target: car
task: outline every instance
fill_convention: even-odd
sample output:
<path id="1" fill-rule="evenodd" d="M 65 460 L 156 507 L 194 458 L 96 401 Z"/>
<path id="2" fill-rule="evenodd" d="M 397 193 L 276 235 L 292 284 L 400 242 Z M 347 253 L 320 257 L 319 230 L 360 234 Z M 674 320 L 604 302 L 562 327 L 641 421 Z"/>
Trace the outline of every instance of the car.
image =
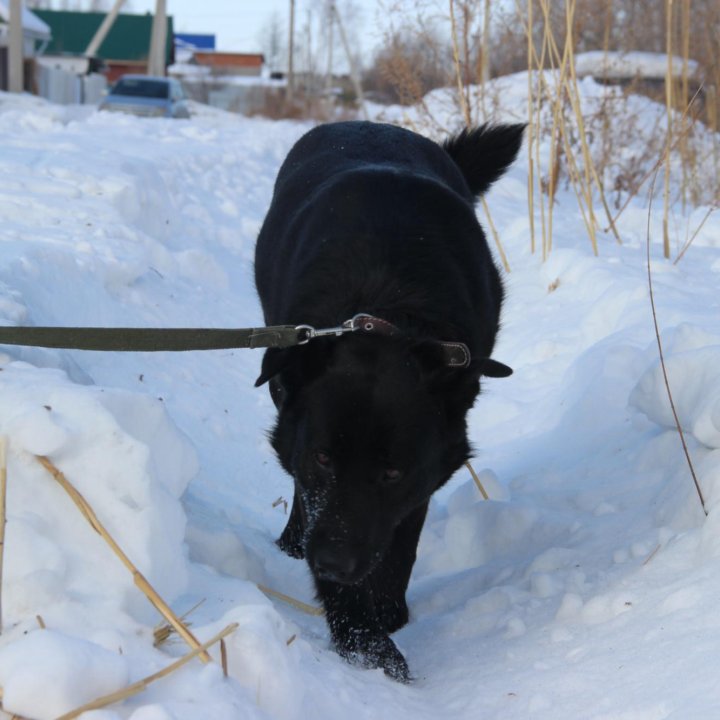
<path id="1" fill-rule="evenodd" d="M 144 117 L 189 118 L 190 114 L 185 93 L 180 82 L 174 78 L 139 75 L 124 75 L 114 84 L 98 106 L 101 111 L 121 112 Z"/>

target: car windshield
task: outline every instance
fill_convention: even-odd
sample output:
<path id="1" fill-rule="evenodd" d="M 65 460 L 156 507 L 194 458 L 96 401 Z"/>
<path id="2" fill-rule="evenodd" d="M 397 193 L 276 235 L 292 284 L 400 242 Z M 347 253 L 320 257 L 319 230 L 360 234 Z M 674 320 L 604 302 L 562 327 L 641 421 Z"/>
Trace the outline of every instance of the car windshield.
<path id="1" fill-rule="evenodd" d="M 130 96 L 137 97 L 163 99 L 167 99 L 169 95 L 169 87 L 168 83 L 160 81 L 144 79 L 132 79 L 126 78 L 118 81 L 111 91 L 112 95 Z"/>

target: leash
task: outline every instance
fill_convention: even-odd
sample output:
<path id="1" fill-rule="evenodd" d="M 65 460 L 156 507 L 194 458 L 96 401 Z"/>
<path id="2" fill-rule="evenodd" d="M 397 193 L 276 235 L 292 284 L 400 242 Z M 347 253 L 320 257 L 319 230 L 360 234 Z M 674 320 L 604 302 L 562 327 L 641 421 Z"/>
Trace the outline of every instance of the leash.
<path id="1" fill-rule="evenodd" d="M 131 352 L 182 351 L 245 348 L 284 348 L 306 344 L 315 337 L 336 336 L 359 330 L 388 332 L 387 328 L 397 329 L 384 321 L 365 314 L 359 314 L 337 327 L 318 329 L 309 325 L 284 325 L 256 328 L 229 329 L 185 328 L 120 328 L 98 327 L 34 327 L 12 326 L 0 327 L 0 344 L 64 349 Z"/>
<path id="2" fill-rule="evenodd" d="M 42 327 L 10 326 L 0 327 L 0 345 L 14 345 L 62 349 L 126 352 L 184 351 L 247 348 L 285 348 L 307 344 L 314 338 L 336 336 L 358 331 L 386 335 L 399 335 L 400 330 L 389 322 L 362 312 L 334 328 L 318 328 L 308 325 L 283 325 L 255 328 L 228 329 L 188 328 L 120 328 L 98 327 Z M 469 366 L 470 352 L 464 343 L 437 341 L 442 348 L 447 366 L 460 368 Z"/>
<path id="3" fill-rule="evenodd" d="M 303 327 L 285 326 L 239 329 L 165 328 L 51 327 L 0 327 L 0 344 L 65 349 L 131 352 L 181 351 L 244 348 L 284 348 L 308 342 L 308 331 Z"/>

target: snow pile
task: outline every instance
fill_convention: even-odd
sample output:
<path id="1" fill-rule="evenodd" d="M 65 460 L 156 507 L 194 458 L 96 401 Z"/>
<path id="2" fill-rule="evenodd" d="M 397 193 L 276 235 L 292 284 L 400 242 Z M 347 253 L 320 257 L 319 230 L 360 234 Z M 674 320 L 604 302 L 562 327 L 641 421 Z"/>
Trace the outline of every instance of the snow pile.
<path id="1" fill-rule="evenodd" d="M 53 618 L 64 604 L 82 606 L 89 598 L 108 607 L 152 618 L 130 575 L 35 456 L 49 456 L 96 511 L 101 522 L 140 570 L 170 600 L 185 590 L 187 578 L 183 545 L 185 519 L 179 499 L 198 467 L 192 447 L 171 424 L 162 403 L 150 397 L 116 389 L 80 386 L 70 382 L 62 370 L 41 370 L 21 362 L 7 362 L 7 357 L 0 367 L 0 432 L 9 439 L 9 479 L 4 597 L 5 618 L 19 619 L 32 612 Z"/>
<path id="2" fill-rule="evenodd" d="M 629 52 L 617 52 L 589 51 L 575 55 L 575 69 L 579 77 L 589 75 L 601 78 L 608 78 L 631 79 L 637 77 L 641 78 L 664 79 L 668 70 L 668 56 L 661 53 L 643 52 L 639 51 Z M 699 67 L 697 62 L 689 59 L 686 67 L 684 58 L 677 56 L 673 56 L 670 62 L 672 76 L 679 79 L 685 71 L 689 77 L 695 76 Z"/>
<path id="3" fill-rule="evenodd" d="M 0 648 L 0 682 L 3 688 L 3 705 L 9 711 L 39 720 L 53 720 L 60 713 L 68 712 L 102 695 L 121 690 L 128 684 L 129 671 L 126 660 L 115 651 L 111 651 L 97 644 L 49 630 L 37 630 Z"/>
<path id="4" fill-rule="evenodd" d="M 712 449 L 720 449 L 720 344 L 673 355 L 667 362 L 668 381 L 681 426 L 693 434 L 699 442 Z M 659 363 L 644 374 L 631 397 L 631 402 L 642 411 L 654 422 L 665 427 L 675 427 L 675 422 L 666 389 L 662 369 Z"/>
<path id="5" fill-rule="evenodd" d="M 602 84 L 587 76 L 578 80 L 578 101 L 582 112 L 585 136 L 595 169 L 601 178 L 606 198 L 614 215 L 640 189 L 639 196 L 646 197 L 659 159 L 664 156 L 667 130 L 667 112 L 665 106 L 644 96 L 626 93 L 622 87 Z M 684 144 L 674 143 L 670 153 L 673 203 L 683 198 L 697 205 L 713 205 L 718 201 L 717 166 L 718 138 L 702 122 L 694 122 L 684 133 Z M 437 139 L 443 139 L 448 132 L 460 129 L 464 123 L 456 89 L 440 88 L 429 93 L 420 105 L 407 107 L 370 105 L 371 115 L 379 120 L 403 124 Z M 473 122 L 528 122 L 528 73 L 520 72 L 488 81 L 484 89 L 473 85 L 466 90 Z M 534 131 L 539 137 L 539 148 L 535 156 L 534 173 L 546 187 L 549 182 L 551 158 L 560 162 L 559 186 L 571 190 L 566 152 L 563 144 L 552 140 L 554 103 L 549 98 L 559 91 L 560 71 L 544 71 L 543 76 L 534 71 L 531 80 L 533 99 L 545 98 L 538 115 L 533 118 Z M 570 101 L 566 98 L 562 110 L 567 128 L 568 140 L 580 174 L 584 173 L 583 152 L 580 132 Z M 683 175 L 681 151 L 693 161 L 691 179 Z M 676 111 L 673 116 L 674 128 L 685 128 L 686 118 Z M 608 225 L 601 207 L 597 211 L 603 225 Z M 717 237 L 704 232 L 704 237 L 717 244 Z M 692 226 L 700 224 L 697 218 Z"/>
<path id="6" fill-rule="evenodd" d="M 128 632 L 138 623 L 154 622 L 156 614 L 135 585 L 133 576 L 121 563 L 35 456 L 49 456 L 95 511 L 100 521 L 136 566 L 168 601 L 185 591 L 188 577 L 184 545 L 185 516 L 178 500 L 198 468 L 193 448 L 171 423 L 161 402 L 151 397 L 116 389 L 76 385 L 60 370 L 39 368 L 3 357 L 0 366 L 0 432 L 9 442 L 7 514 L 3 587 L 3 618 L 7 643 L 0 650 L 0 681 L 5 709 L 34 719 L 52 718 L 105 693 L 123 688 L 129 676 L 122 634 L 108 630 L 108 617 L 129 615 L 122 623 Z M 31 630 L 35 616 L 51 627 L 62 627 L 71 635 L 50 630 Z"/>
<path id="7" fill-rule="evenodd" d="M 260 593 L 259 584 L 313 604 L 312 582 L 304 564 L 281 554 L 273 542 L 283 528 L 292 491 L 266 441 L 274 410 L 266 391 L 253 388 L 262 354 L 242 350 L 199 353 L 89 353 L 6 347 L 0 359 L 0 433 L 9 438 L 9 485 L 0 669 L 4 709 L 31 718 L 51 717 L 164 668 L 187 649 L 177 638 L 155 649 L 152 630 L 159 619 L 128 574 L 34 455 L 47 455 L 87 499 L 117 542 L 180 615 L 204 600 L 187 619 L 201 641 L 235 621 L 240 627 L 227 639 L 228 679 L 217 663 L 193 662 L 132 698 L 92 715 L 105 720 L 194 720 L 201 711 L 215 720 L 374 719 L 626 720 L 715 717 L 720 698 L 713 670 L 720 629 L 716 616 L 720 555 L 720 299 L 718 288 L 720 216 L 712 213 L 678 265 L 659 260 L 663 218 L 635 197 L 617 221 L 623 245 L 599 232 L 600 258 L 593 257 L 574 193 L 561 187 L 556 198 L 553 252 L 545 263 L 529 251 L 525 160 L 523 156 L 487 198 L 511 265 L 503 323 L 495 356 L 515 369 L 513 377 L 487 381 L 468 422 L 477 471 L 491 499 L 485 502 L 467 471 L 460 472 L 432 501 L 409 591 L 411 622 L 394 636 L 417 680 L 409 687 L 390 682 L 381 672 L 352 668 L 331 651 L 325 621 Z M 0 320 L 5 324 L 249 327 L 262 322 L 252 280 L 252 250 L 279 164 L 308 124 L 247 119 L 204 108 L 190 122 L 117 117 L 0 94 Z M 660 374 L 647 286 L 645 248 L 648 218 L 657 309 L 671 387 L 710 513 L 705 519 L 689 475 Z M 628 133 L 626 152 L 642 159 L 663 111 L 644 99 L 628 97 L 616 106 L 636 113 L 638 133 Z M 527 76 L 498 80 L 503 110 L 494 120 L 524 120 Z M 674 255 L 706 215 L 702 207 L 684 215 L 677 205 L 669 225 Z M 450 127 L 458 123 L 448 93 L 429 96 L 428 109 Z M 580 83 L 586 108 L 606 92 L 590 80 Z"/>

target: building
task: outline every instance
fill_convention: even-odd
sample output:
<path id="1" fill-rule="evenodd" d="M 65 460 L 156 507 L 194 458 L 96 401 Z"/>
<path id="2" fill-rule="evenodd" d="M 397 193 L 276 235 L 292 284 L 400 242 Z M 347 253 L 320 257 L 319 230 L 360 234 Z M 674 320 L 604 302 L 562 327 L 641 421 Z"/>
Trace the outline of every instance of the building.
<path id="1" fill-rule="evenodd" d="M 143 15 L 119 14 L 97 52 L 96 59 L 101 61 L 108 81 L 112 83 L 125 73 L 146 73 L 153 21 L 153 15 L 148 13 Z M 46 48 L 41 60 L 44 65 L 63 69 L 69 64 L 76 64 L 80 58 L 85 59 L 86 50 L 105 17 L 106 13 L 44 10 L 36 10 L 35 14 L 51 28 L 52 39 Z M 166 67 L 174 61 L 173 18 L 167 17 Z"/>
<path id="2" fill-rule="evenodd" d="M 193 62 L 201 67 L 207 67 L 211 69 L 211 75 L 222 76 L 228 75 L 250 77 L 261 77 L 264 65 L 264 58 L 262 54 L 241 53 L 194 51 L 193 56 Z"/>
<path id="3" fill-rule="evenodd" d="M 51 28 L 35 14 L 23 7 L 22 12 L 23 46 L 23 55 L 26 61 L 25 76 L 25 86 L 27 90 L 32 89 L 32 74 L 30 70 L 32 59 L 42 52 L 51 40 Z M 8 90 L 8 56 L 9 0 L 0 0 L 0 90 Z"/>

